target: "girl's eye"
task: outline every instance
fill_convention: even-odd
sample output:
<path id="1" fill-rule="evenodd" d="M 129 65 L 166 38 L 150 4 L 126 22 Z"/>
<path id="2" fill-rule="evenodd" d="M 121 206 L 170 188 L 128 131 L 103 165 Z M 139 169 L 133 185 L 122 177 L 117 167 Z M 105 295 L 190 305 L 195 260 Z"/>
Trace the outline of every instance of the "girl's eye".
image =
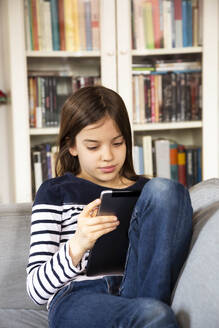
<path id="1" fill-rule="evenodd" d="M 118 147 L 122 145 L 123 143 L 123 141 L 121 142 L 114 143 L 114 146 Z"/>
<path id="2" fill-rule="evenodd" d="M 96 146 L 92 146 L 94 147 L 87 147 L 88 150 L 95 150 L 99 147 Z"/>

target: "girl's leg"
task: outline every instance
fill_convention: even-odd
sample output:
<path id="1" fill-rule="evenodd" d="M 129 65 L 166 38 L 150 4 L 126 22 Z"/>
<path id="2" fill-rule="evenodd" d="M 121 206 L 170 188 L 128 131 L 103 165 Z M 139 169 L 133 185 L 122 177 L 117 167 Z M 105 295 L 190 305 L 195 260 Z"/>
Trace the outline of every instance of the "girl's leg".
<path id="1" fill-rule="evenodd" d="M 145 298 L 129 299 L 109 294 L 105 278 L 97 281 L 87 281 L 72 283 L 70 287 L 67 287 L 67 290 L 60 293 L 52 303 L 49 312 L 49 327 L 52 328 L 135 328 L 177 328 L 178 326 L 172 311 L 168 306 L 156 300 Z"/>
<path id="2" fill-rule="evenodd" d="M 169 303 L 172 291 L 180 270 L 186 258 L 188 252 L 192 231 L 192 210 L 189 193 L 182 185 L 169 179 L 159 178 L 154 178 L 145 185 L 135 207 L 130 225 L 129 235 L 130 243 L 127 258 L 126 268 L 120 290 L 121 296 L 133 298 L 138 297 L 151 297 Z"/>

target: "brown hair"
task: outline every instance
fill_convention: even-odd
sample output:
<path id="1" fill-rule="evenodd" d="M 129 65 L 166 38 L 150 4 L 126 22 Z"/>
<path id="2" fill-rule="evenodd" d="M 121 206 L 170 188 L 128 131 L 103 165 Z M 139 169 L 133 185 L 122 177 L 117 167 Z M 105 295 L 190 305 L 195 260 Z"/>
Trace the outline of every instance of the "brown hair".
<path id="1" fill-rule="evenodd" d="M 67 172 L 71 172 L 76 176 L 80 171 L 80 167 L 78 157 L 73 157 L 69 152 L 69 148 L 75 144 L 75 137 L 82 129 L 91 124 L 94 124 L 107 115 L 115 121 L 125 140 L 127 149 L 125 161 L 120 173 L 123 176 L 129 179 L 136 180 L 137 176 L 134 170 L 132 156 L 132 140 L 130 123 L 126 107 L 121 97 L 117 93 L 112 90 L 102 86 L 89 86 L 80 89 L 69 97 L 64 104 L 61 113 L 60 128 L 58 140 L 59 150 L 56 161 L 56 176 L 60 176 Z"/>

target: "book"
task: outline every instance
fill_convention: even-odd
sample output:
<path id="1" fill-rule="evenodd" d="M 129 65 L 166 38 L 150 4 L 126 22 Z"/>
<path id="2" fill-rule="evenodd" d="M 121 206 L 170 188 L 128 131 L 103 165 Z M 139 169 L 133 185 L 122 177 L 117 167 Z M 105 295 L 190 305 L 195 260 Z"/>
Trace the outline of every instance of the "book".
<path id="1" fill-rule="evenodd" d="M 183 37 L 182 20 L 182 0 L 174 0 L 174 16 L 175 26 L 176 42 L 175 44 L 176 48 L 179 48 L 183 46 Z"/>
<path id="2" fill-rule="evenodd" d="M 170 141 L 170 175 L 172 180 L 178 181 L 178 145 L 177 143 L 172 141 L 171 143 Z"/>
<path id="3" fill-rule="evenodd" d="M 64 0 L 58 0 L 58 15 L 59 27 L 60 45 L 60 50 L 64 51 L 66 49 L 65 42 L 65 26 L 64 19 L 65 21 L 64 14 Z"/>
<path id="4" fill-rule="evenodd" d="M 178 181 L 185 186 L 186 186 L 186 156 L 185 149 L 184 145 L 178 145 Z"/>
<path id="5" fill-rule="evenodd" d="M 144 165 L 143 150 L 143 146 L 135 145 L 134 148 L 134 167 L 137 174 L 142 175 L 144 174 Z"/>
<path id="6" fill-rule="evenodd" d="M 152 49 L 154 49 L 155 45 L 154 44 L 154 39 L 153 20 L 153 14 L 152 1 L 150 0 L 145 0 L 143 3 L 143 20 L 144 32 L 144 36 L 146 41 L 145 48 Z"/>
<path id="7" fill-rule="evenodd" d="M 86 49 L 89 50 L 87 51 L 92 50 L 92 37 L 91 20 L 91 0 L 84 0 L 84 4 L 85 22 L 85 26 L 86 44 Z"/>
<path id="8" fill-rule="evenodd" d="M 146 176 L 153 177 L 153 162 L 152 153 L 153 155 L 152 146 L 152 138 L 149 134 L 148 136 L 143 136 L 142 138 L 143 150 L 144 168 L 144 173 Z"/>
<path id="9" fill-rule="evenodd" d="M 50 0 L 51 6 L 51 11 L 52 29 L 52 38 L 53 50 L 60 50 L 60 41 L 59 28 L 59 24 L 58 7 L 58 0 Z"/>
<path id="10" fill-rule="evenodd" d="M 170 163 L 170 141 L 166 139 L 157 139 L 159 140 L 155 140 L 155 148 L 156 168 L 156 173 L 157 177 L 169 178 L 170 179 L 171 178 Z"/>

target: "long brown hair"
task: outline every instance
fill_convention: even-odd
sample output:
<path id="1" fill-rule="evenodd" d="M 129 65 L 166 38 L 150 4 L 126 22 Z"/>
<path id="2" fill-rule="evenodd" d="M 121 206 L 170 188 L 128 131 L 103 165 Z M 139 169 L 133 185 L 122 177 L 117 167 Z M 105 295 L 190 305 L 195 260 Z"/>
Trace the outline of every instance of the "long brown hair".
<path id="1" fill-rule="evenodd" d="M 58 141 L 59 151 L 57 156 L 55 169 L 56 173 L 56 176 L 61 176 L 67 172 L 71 172 L 75 175 L 79 174 L 80 168 L 78 158 L 71 155 L 69 151 L 70 147 L 74 146 L 76 136 L 82 129 L 91 124 L 94 124 L 107 115 L 115 121 L 125 140 L 126 144 L 126 158 L 120 173 L 123 177 L 134 180 L 138 179 L 133 166 L 132 151 L 132 140 L 130 123 L 126 107 L 121 97 L 117 93 L 112 90 L 102 86 L 89 86 L 80 89 L 69 97 L 64 104 L 61 113 L 61 120 Z"/>

